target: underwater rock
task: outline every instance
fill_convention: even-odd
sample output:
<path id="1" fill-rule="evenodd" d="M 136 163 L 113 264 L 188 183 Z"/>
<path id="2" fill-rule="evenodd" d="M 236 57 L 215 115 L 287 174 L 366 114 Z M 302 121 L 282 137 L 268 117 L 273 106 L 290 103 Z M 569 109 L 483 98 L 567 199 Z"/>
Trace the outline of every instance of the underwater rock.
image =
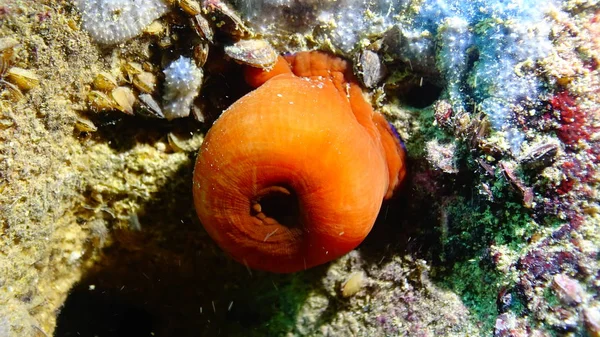
<path id="1" fill-rule="evenodd" d="M 573 304 L 575 305 L 580 303 L 583 301 L 583 297 L 584 291 L 578 281 L 564 274 L 556 274 L 553 279 L 553 287 L 556 292 L 561 300 L 568 304 Z"/>
<path id="2" fill-rule="evenodd" d="M 453 174 L 458 173 L 458 169 L 456 168 L 455 159 L 456 143 L 441 144 L 435 139 L 426 143 L 427 159 L 428 161 L 435 169 L 440 170 L 445 173 Z"/>
<path id="3" fill-rule="evenodd" d="M 369 50 L 364 50 L 360 54 L 356 63 L 354 65 L 356 75 L 357 74 L 364 86 L 371 89 L 376 87 L 385 77 L 388 73 L 386 67 L 383 63 L 380 56 L 376 52 Z"/>

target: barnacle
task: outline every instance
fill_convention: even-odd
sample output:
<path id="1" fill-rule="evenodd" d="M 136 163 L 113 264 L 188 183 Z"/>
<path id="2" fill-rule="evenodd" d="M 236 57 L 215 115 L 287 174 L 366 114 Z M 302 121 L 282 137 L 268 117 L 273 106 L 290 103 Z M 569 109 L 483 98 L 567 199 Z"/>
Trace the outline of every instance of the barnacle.
<path id="1" fill-rule="evenodd" d="M 0 41 L 0 87 L 4 87 L 12 94 L 13 98 L 17 100 L 23 98 L 23 94 L 22 91 L 27 91 L 39 85 L 39 79 L 36 74 L 29 70 L 11 66 L 14 49 L 18 44 L 17 41 L 11 38 L 2 38 Z"/>

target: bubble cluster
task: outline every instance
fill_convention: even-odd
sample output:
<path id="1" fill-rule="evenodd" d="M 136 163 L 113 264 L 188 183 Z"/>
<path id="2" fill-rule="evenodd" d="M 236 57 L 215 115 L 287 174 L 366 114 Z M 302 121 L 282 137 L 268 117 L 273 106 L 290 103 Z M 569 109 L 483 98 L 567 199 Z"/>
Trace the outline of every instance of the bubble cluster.
<path id="1" fill-rule="evenodd" d="M 142 32 L 144 28 L 168 11 L 167 5 L 161 0 L 73 0 L 82 17 L 82 23 L 84 28 L 96 42 L 104 44 L 114 44 L 119 43 L 138 35 Z"/>
<path id="2" fill-rule="evenodd" d="M 455 111 L 479 111 L 484 113 L 490 121 L 493 130 L 503 134 L 513 154 L 518 154 L 525 136 L 515 120 L 515 110 L 517 106 L 535 106 L 539 100 L 538 96 L 543 90 L 542 84 L 533 72 L 526 69 L 536 61 L 546 56 L 552 47 L 549 38 L 550 26 L 545 20 L 546 13 L 555 8 L 555 3 L 551 1 L 542 3 L 527 0 L 493 1 L 455 1 L 433 0 L 424 2 L 410 24 L 400 24 L 403 30 L 415 36 L 415 31 L 427 36 L 424 32 L 432 34 L 432 38 L 424 38 L 425 42 L 435 41 L 436 65 L 446 84 L 446 92 Z"/>
<path id="3" fill-rule="evenodd" d="M 277 32 L 281 31 L 311 33 L 325 43 L 330 43 L 335 49 L 348 53 L 359 48 L 372 37 L 383 34 L 386 53 L 395 60 L 406 63 L 413 72 L 429 75 L 433 72 L 445 82 L 445 93 L 455 111 L 482 112 L 488 117 L 494 130 L 505 137 L 513 153 L 518 154 L 525 135 L 516 123 L 515 112 L 517 106 L 535 106 L 543 86 L 530 68 L 536 61 L 546 56 L 552 47 L 548 36 L 550 26 L 545 20 L 546 12 L 554 10 L 558 2 L 554 0 L 541 3 L 533 0 L 460 1 L 456 0 L 381 0 L 377 1 L 349 0 L 317 2 L 309 1 L 300 6 L 297 2 L 277 0 L 254 0 L 237 3 L 245 18 L 264 32 Z"/>
<path id="4" fill-rule="evenodd" d="M 164 101 L 163 111 L 165 118 L 170 120 L 176 118 L 188 116 L 194 99 L 198 94 L 202 84 L 203 76 L 202 69 L 198 68 L 193 61 L 189 58 L 181 56 L 180 58 L 173 62 L 163 71 L 165 75 L 165 92 L 163 97 Z"/>

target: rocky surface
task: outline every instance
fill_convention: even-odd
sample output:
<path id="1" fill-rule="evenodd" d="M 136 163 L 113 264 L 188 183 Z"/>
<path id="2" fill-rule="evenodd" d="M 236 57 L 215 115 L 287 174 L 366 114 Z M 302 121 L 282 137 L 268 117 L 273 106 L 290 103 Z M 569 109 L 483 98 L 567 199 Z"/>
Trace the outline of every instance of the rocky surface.
<path id="1" fill-rule="evenodd" d="M 240 2 L 205 1 L 203 14 L 220 20 L 203 22 L 190 2 L 168 3 L 169 13 L 148 26 L 144 34 L 114 46 L 97 45 L 85 29 L 85 19 L 71 1 L 0 0 L 0 46 L 4 54 L 15 39 L 7 69 L 0 77 L 0 336 L 204 335 L 409 336 L 529 336 L 596 335 L 600 334 L 598 181 L 600 98 L 600 7 L 596 1 L 563 1 L 538 7 L 534 1 L 455 2 L 451 1 L 253 1 L 249 7 Z M 403 136 L 409 157 L 410 177 L 401 195 L 385 204 L 372 233 L 358 249 L 330 264 L 292 275 L 277 275 L 249 270 L 228 259 L 212 242 L 196 218 L 191 199 L 192 164 L 205 132 L 221 111 L 250 89 L 242 83 L 238 64 L 224 56 L 224 48 L 236 40 L 260 36 L 281 52 L 320 48 L 354 59 L 357 76 L 371 89 L 371 99 Z M 204 70 L 205 79 L 200 96 L 194 101 L 190 117 L 169 121 L 159 118 L 165 67 L 181 56 L 190 57 Z M 94 81 L 102 73 L 134 95 L 130 103 L 112 86 Z"/>

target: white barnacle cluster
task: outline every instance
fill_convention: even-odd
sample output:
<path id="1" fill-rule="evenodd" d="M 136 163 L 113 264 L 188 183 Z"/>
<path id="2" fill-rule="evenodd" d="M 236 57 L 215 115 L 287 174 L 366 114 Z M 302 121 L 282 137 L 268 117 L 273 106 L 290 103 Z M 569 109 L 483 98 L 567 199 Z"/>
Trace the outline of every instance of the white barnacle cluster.
<path id="1" fill-rule="evenodd" d="M 73 0 L 82 15 L 83 27 L 97 43 L 112 44 L 119 43 L 136 36 L 140 34 L 148 25 L 168 11 L 167 5 L 161 0 Z"/>
<path id="2" fill-rule="evenodd" d="M 173 62 L 163 71 L 165 75 L 164 101 L 163 110 L 164 116 L 169 120 L 188 116 L 190 112 L 192 103 L 194 99 L 198 94 L 203 80 L 203 74 L 202 70 L 196 66 L 192 59 L 182 56 Z"/>

